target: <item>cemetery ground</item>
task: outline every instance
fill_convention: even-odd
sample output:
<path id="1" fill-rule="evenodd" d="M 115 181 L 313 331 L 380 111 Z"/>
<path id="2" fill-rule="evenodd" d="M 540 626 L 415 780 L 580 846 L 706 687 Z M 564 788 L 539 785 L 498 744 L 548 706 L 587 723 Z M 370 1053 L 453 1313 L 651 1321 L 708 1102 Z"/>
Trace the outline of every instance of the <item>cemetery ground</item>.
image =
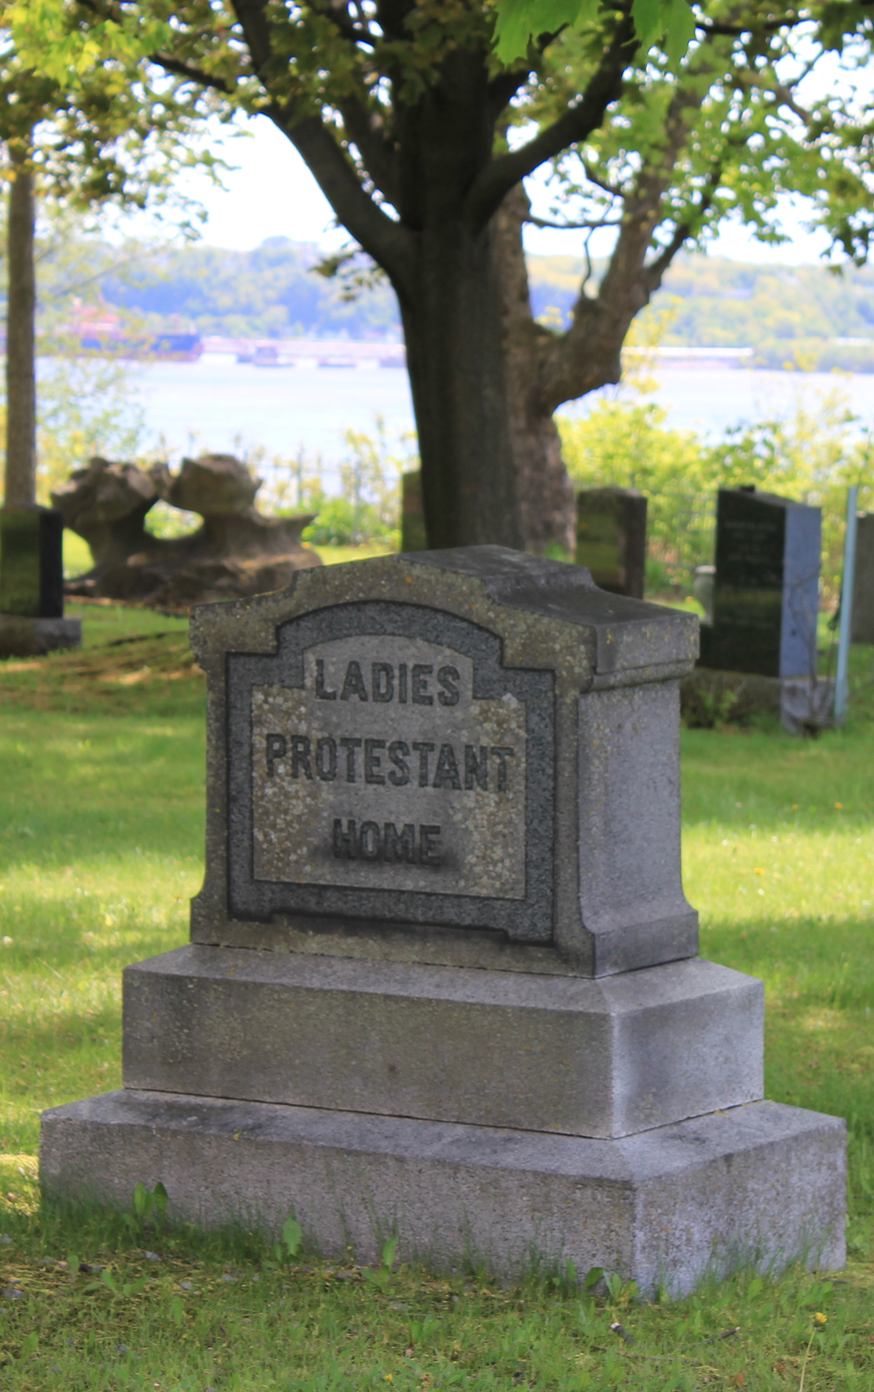
<path id="1" fill-rule="evenodd" d="M 874 661 L 872 648 L 853 651 L 859 695 L 846 728 L 814 740 L 790 739 L 771 724 L 684 731 L 684 865 L 687 896 L 702 912 L 702 954 L 765 979 L 767 999 L 766 1096 L 846 1117 L 850 1126 L 850 1260 L 844 1273 L 789 1272 L 778 1279 L 743 1274 L 680 1302 L 642 1303 L 609 1272 L 594 1300 L 563 1272 L 537 1271 L 516 1288 L 503 1288 L 474 1268 L 443 1277 L 394 1264 L 367 1271 L 300 1250 L 293 1224 L 277 1249 L 244 1227 L 214 1236 L 163 1224 L 159 1204 L 142 1192 L 123 1215 L 65 1209 L 40 1202 L 36 1162 L 40 1110 L 120 1086 L 120 980 L 122 967 L 185 942 L 189 898 L 201 885 L 203 845 L 204 679 L 191 660 L 184 621 L 110 606 L 87 606 L 83 650 L 0 665 L 0 939 L 0 1384 L 11 1389 L 179 1389 L 487 1388 L 636 1389 L 866 1389 L 874 1386 L 874 963 L 870 948 L 874 871 L 870 785 L 874 745 L 874 700 L 860 688 Z"/>

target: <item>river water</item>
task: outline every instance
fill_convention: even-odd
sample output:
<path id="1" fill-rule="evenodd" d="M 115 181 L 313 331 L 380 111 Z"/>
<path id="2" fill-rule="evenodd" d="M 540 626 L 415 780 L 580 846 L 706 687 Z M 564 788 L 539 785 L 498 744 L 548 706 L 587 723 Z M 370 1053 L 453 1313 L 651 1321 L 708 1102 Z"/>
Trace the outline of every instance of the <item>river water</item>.
<path id="1" fill-rule="evenodd" d="M 260 445 L 269 455 L 292 456 L 302 447 L 309 461 L 321 454 L 324 482 L 331 492 L 337 481 L 337 467 L 345 452 L 343 433 L 348 428 L 373 433 L 377 415 L 383 418 L 389 434 L 396 437 L 415 428 L 405 370 L 378 366 L 320 368 L 316 366 L 261 368 L 239 363 L 229 354 L 209 353 L 195 363 L 162 362 L 138 365 L 134 371 L 152 445 L 162 436 L 175 455 L 206 450 L 244 452 Z M 737 422 L 790 414 L 798 401 L 808 407 L 837 389 L 864 424 L 874 425 L 874 375 L 814 374 L 699 366 L 687 368 L 658 365 L 656 387 L 644 394 L 625 388 L 606 388 L 610 394 L 656 401 L 666 409 L 670 426 L 693 428 L 715 441 Z M 590 396 L 561 408 L 566 415 L 586 414 L 597 396 Z"/>

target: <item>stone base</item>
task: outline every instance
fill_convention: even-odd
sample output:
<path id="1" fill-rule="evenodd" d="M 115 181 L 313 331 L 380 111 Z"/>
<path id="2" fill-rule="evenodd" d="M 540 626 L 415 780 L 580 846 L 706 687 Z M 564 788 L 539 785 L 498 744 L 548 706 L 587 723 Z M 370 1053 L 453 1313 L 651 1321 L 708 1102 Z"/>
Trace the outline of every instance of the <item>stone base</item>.
<path id="1" fill-rule="evenodd" d="M 165 1184 L 173 1217 L 211 1227 L 235 1220 L 276 1234 L 293 1207 L 307 1239 L 327 1256 L 344 1256 L 350 1246 L 361 1262 L 375 1262 L 385 1237 L 398 1232 L 400 1260 L 421 1259 L 440 1270 L 478 1261 L 504 1279 L 573 1262 L 580 1276 L 596 1266 L 635 1280 L 647 1294 L 661 1283 L 674 1297 L 691 1291 L 706 1275 L 721 1277 L 745 1264 L 771 1272 L 797 1259 L 811 1268 L 836 1269 L 844 1263 L 845 1124 L 839 1119 L 764 1101 L 618 1140 L 605 1141 L 296 1107 L 124 1090 L 49 1110 L 42 1118 L 41 1179 L 49 1196 L 94 1199 L 129 1209 L 135 1184 Z"/>
<path id="2" fill-rule="evenodd" d="M 124 1083 L 127 1088 L 227 1098 L 598 1138 L 628 1135 L 763 1098 L 763 986 L 757 979 L 698 958 L 597 979 L 328 958 L 189 945 L 124 969 Z"/>
<path id="3" fill-rule="evenodd" d="M 40 618 L 10 614 L 0 614 L 0 658 L 38 656 L 57 649 L 67 649 L 81 646 L 82 636 L 81 620 L 76 618 Z"/>

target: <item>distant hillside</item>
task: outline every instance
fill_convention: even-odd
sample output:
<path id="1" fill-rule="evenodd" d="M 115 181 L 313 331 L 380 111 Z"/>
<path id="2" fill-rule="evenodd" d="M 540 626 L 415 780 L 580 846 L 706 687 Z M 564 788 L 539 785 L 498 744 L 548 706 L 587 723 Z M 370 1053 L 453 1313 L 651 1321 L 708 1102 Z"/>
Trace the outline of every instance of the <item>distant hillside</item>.
<path id="1" fill-rule="evenodd" d="M 122 312 L 156 329 L 176 320 L 178 328 L 237 338 L 348 337 L 352 339 L 399 337 L 400 329 L 395 296 L 384 279 L 362 273 L 328 278 L 314 271 L 321 257 L 315 247 L 273 237 L 251 252 L 230 251 L 202 245 L 130 245 L 122 249 L 91 239 L 63 240 L 43 248 L 39 272 L 43 327 L 48 331 L 75 317 L 74 301 Z M 874 267 L 846 268 L 839 275 L 821 266 L 763 266 L 698 255 L 680 258 L 638 324 L 658 324 L 662 346 L 752 347 L 754 363 L 762 366 L 874 371 Z M 528 257 L 533 313 L 554 329 L 566 325 L 579 290 L 583 261 L 570 256 Z M 603 272 L 603 264 L 594 268 L 595 279 Z"/>
<path id="2" fill-rule="evenodd" d="M 123 312 L 156 329 L 178 319 L 180 328 L 194 328 L 202 334 L 244 338 L 303 337 L 396 338 L 400 332 L 395 296 L 386 281 L 378 280 L 350 299 L 348 278 L 323 276 L 312 270 L 322 259 L 317 248 L 277 236 L 250 251 L 233 251 L 196 244 L 130 244 L 121 248 L 85 238 L 73 245 L 49 246 L 41 257 L 39 272 L 41 308 L 46 329 L 75 317 L 75 300 Z"/>
<path id="3" fill-rule="evenodd" d="M 794 267 L 743 263 L 699 255 L 680 258 L 667 274 L 664 285 L 639 323 L 644 328 L 647 316 L 657 315 L 664 329 L 659 341 L 664 346 L 753 347 L 755 365 L 827 370 L 835 366 L 874 372 L 874 266 L 846 267 L 838 273 L 821 266 Z M 529 262 L 533 311 L 547 324 L 567 323 L 585 263 L 568 257 L 530 257 Z M 595 266 L 596 279 L 604 266 Z"/>

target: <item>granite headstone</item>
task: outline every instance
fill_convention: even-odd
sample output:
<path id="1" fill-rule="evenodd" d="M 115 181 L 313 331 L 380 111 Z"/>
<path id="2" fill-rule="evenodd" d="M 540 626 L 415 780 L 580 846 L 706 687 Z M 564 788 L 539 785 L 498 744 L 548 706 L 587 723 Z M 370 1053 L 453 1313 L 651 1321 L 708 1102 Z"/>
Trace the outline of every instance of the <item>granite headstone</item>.
<path id="1" fill-rule="evenodd" d="M 813 678 L 817 669 L 817 630 L 821 544 L 821 510 L 777 495 L 743 487 L 718 490 L 712 629 L 702 629 L 701 665 L 720 670 L 737 671 L 777 678 Z"/>
<path id="2" fill-rule="evenodd" d="M 646 554 L 647 498 L 637 490 L 614 487 L 580 490 L 577 497 L 576 563 L 588 568 L 596 585 L 610 592 L 642 599 L 644 594 Z"/>
<path id="3" fill-rule="evenodd" d="M 874 644 L 874 513 L 861 514 L 857 520 L 857 531 L 851 638 L 852 643 Z"/>
<path id="4" fill-rule="evenodd" d="M 195 610 L 192 646 L 209 679 L 206 879 L 192 907 L 191 943 L 124 972 L 124 1090 L 50 1111 L 42 1119 L 41 1178 L 49 1194 L 94 1194 L 124 1204 L 137 1183 L 164 1183 L 176 1216 L 211 1224 L 242 1216 L 276 1230 L 291 1210 L 321 1250 L 373 1260 L 387 1231 L 396 1230 L 402 1254 L 446 1267 L 473 1258 L 509 1277 L 537 1262 L 607 1270 L 679 1292 L 740 1264 L 778 1265 L 796 1257 L 830 1267 L 843 1261 L 844 1126 L 836 1119 L 762 1102 L 763 998 L 761 982 L 697 957 L 697 916 L 683 895 L 680 871 L 678 687 L 695 659 L 697 621 L 690 615 L 603 592 L 582 569 L 490 546 L 388 557 L 302 573 L 286 592 Z"/>

